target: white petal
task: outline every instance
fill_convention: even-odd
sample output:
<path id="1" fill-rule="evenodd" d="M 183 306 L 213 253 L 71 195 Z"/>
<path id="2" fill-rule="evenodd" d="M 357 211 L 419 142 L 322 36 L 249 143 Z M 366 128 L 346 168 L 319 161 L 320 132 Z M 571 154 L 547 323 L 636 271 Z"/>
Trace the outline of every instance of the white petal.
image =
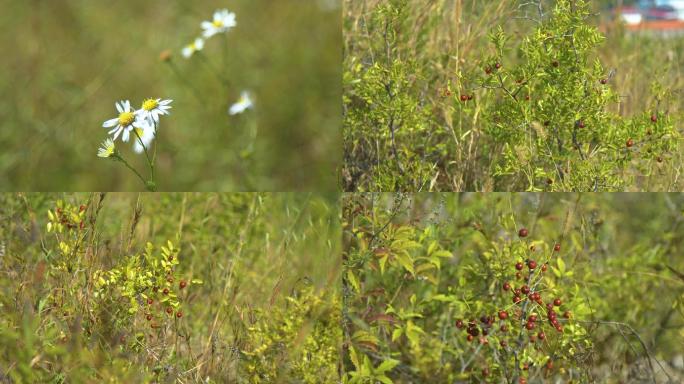
<path id="1" fill-rule="evenodd" d="M 113 140 L 116 140 L 119 135 L 122 131 L 122 128 L 121 127 L 117 127 L 116 131 L 114 135 Z M 110 132 L 111 134 L 111 131 Z"/>
<path id="2" fill-rule="evenodd" d="M 104 122 L 103 125 L 104 128 L 110 128 L 116 126 L 118 123 L 118 118 L 113 118 L 115 119 L 111 119 Z"/>
<path id="3" fill-rule="evenodd" d="M 115 104 L 116 108 L 119 113 L 123 113 L 124 112 L 123 108 L 123 104 L 122 106 L 121 102 L 116 102 Z"/>

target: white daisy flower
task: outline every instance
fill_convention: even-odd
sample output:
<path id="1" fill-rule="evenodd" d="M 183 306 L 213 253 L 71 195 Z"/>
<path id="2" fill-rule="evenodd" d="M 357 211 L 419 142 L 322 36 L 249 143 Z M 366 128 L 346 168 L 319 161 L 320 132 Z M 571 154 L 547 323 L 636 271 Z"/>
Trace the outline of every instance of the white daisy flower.
<path id="1" fill-rule="evenodd" d="M 240 99 L 230 107 L 229 112 L 230 115 L 234 115 L 242 113 L 246 110 L 252 108 L 254 104 L 250 94 L 248 91 L 243 91 L 241 94 Z"/>
<path id="2" fill-rule="evenodd" d="M 130 102 L 127 100 L 115 103 L 118 113 L 119 111 L 119 116 L 116 118 L 108 120 L 103 123 L 103 128 L 113 128 L 107 133 L 114 134 L 113 140 L 116 140 L 121 133 L 123 142 L 129 141 L 130 133 L 134 127 L 145 127 L 147 123 L 144 118 L 141 118 L 140 115 L 131 110 Z"/>
<path id="3" fill-rule="evenodd" d="M 155 128 L 149 125 L 144 128 L 136 128 L 133 134 L 134 138 L 134 151 L 137 153 L 143 153 L 145 148 L 149 149 L 151 144 L 154 139 L 156 135 Z"/>
<path id="4" fill-rule="evenodd" d="M 202 50 L 204 46 L 204 40 L 201 38 L 197 38 L 194 42 L 188 45 L 182 49 L 182 56 L 187 59 L 194 55 L 194 53 L 195 53 Z"/>
<path id="5" fill-rule="evenodd" d="M 173 100 L 150 99 L 146 99 L 142 104 L 141 109 L 135 111 L 151 124 L 159 123 L 159 117 L 162 115 L 168 115 L 171 108 L 170 104 Z"/>
<path id="6" fill-rule="evenodd" d="M 203 35 L 205 38 L 209 38 L 217 34 L 223 33 L 228 31 L 237 25 L 236 20 L 236 15 L 226 9 L 216 10 L 213 16 L 213 22 L 206 21 L 202 22 L 201 26 L 203 30 Z"/>
<path id="7" fill-rule="evenodd" d="M 111 138 L 107 138 L 101 143 L 101 147 L 98 149 L 98 153 L 97 156 L 103 158 L 108 158 L 114 155 L 116 151 L 116 147 L 114 142 Z"/>

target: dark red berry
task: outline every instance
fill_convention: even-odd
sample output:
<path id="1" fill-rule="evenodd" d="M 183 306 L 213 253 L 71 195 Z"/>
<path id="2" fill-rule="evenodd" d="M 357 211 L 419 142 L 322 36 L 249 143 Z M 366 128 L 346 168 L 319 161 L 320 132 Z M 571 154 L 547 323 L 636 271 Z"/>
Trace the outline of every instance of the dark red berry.
<path id="1" fill-rule="evenodd" d="M 502 65 L 502 64 L 498 62 L 495 64 L 495 68 L 497 69 L 501 69 Z"/>
<path id="2" fill-rule="evenodd" d="M 498 315 L 499 319 L 504 320 L 508 318 L 508 314 L 507 312 L 502 310 L 503 311 L 499 311 Z"/>
<path id="3" fill-rule="evenodd" d="M 460 99 L 463 103 L 464 102 L 468 100 L 468 96 L 464 94 L 463 93 L 460 97 Z"/>
<path id="4" fill-rule="evenodd" d="M 146 317 L 147 320 L 150 321 L 151 321 L 153 317 L 151 317 L 153 316 L 148 314 Z"/>
<path id="5" fill-rule="evenodd" d="M 176 317 L 178 318 L 181 318 L 183 315 L 181 311 L 179 311 L 176 313 Z"/>
<path id="6" fill-rule="evenodd" d="M 534 270 L 537 266 L 537 265 L 536 261 L 532 260 L 531 259 L 528 263 L 528 267 L 530 270 Z"/>
<path id="7" fill-rule="evenodd" d="M 504 324 L 505 325 L 501 325 L 500 330 L 502 333 L 506 333 L 508 331 L 508 327 Z"/>
<path id="8" fill-rule="evenodd" d="M 571 312 L 570 311 L 566 311 L 563 313 L 563 317 L 567 319 L 570 319 L 571 315 Z"/>
<path id="9" fill-rule="evenodd" d="M 522 274 L 519 272 L 517 272 L 515 276 L 516 276 L 517 279 L 521 279 L 522 278 Z"/>
<path id="10" fill-rule="evenodd" d="M 554 251 L 558 252 L 559 250 L 560 252 L 561 247 L 562 246 L 558 243 L 557 242 L 554 246 Z"/>
<path id="11" fill-rule="evenodd" d="M 606 79 L 602 79 L 601 78 L 600 83 L 604 85 L 607 84 L 608 80 Z"/>
<path id="12" fill-rule="evenodd" d="M 500 342 L 500 346 L 503 348 L 505 348 L 507 346 L 507 342 L 505 340 L 501 340 Z"/>
<path id="13" fill-rule="evenodd" d="M 552 63 L 553 67 L 559 67 L 559 62 L 557 61 L 553 61 Z"/>
<path id="14" fill-rule="evenodd" d="M 546 307 L 550 314 L 551 313 L 553 312 L 553 304 L 551 303 L 547 303 Z"/>
<path id="15" fill-rule="evenodd" d="M 556 325 L 555 327 L 558 332 L 562 332 L 563 330 L 563 329 L 562 325 Z"/>
<path id="16" fill-rule="evenodd" d="M 528 236 L 528 230 L 525 228 L 521 228 L 518 233 L 519 237 L 523 238 Z"/>
<path id="17" fill-rule="evenodd" d="M 503 285 L 503 290 L 507 291 L 510 290 L 511 286 L 509 282 L 505 282 Z"/>
<path id="18" fill-rule="evenodd" d="M 180 289 L 184 289 L 187 285 L 187 282 L 185 280 L 181 280 L 179 284 Z"/>
<path id="19" fill-rule="evenodd" d="M 527 330 L 531 330 L 534 329 L 535 325 L 533 322 L 527 322 L 525 326 L 525 327 Z"/>
<path id="20" fill-rule="evenodd" d="M 536 322 L 537 320 L 537 316 L 535 315 L 531 315 L 528 317 L 528 321 L 531 322 Z"/>
<path id="21" fill-rule="evenodd" d="M 523 300 L 518 296 L 514 296 L 512 299 L 513 303 L 516 304 L 520 303 Z"/>
<path id="22" fill-rule="evenodd" d="M 148 298 L 147 300 L 147 304 L 150 305 L 152 305 L 154 301 L 152 298 Z"/>
<path id="23" fill-rule="evenodd" d="M 81 210 L 81 212 L 86 210 L 86 206 L 84 205 L 80 205 L 79 210 L 80 212 Z"/>
<path id="24" fill-rule="evenodd" d="M 546 272 L 548 267 L 546 263 L 541 266 L 541 270 L 542 272 Z"/>
<path id="25" fill-rule="evenodd" d="M 468 95 L 467 98 L 467 100 L 472 100 L 474 97 L 474 95 L 470 94 L 472 95 Z"/>
<path id="26" fill-rule="evenodd" d="M 520 271 L 521 270 L 523 269 L 523 263 L 521 262 L 519 262 L 515 264 L 515 269 Z"/>
<path id="27" fill-rule="evenodd" d="M 521 288 L 522 295 L 523 294 L 528 294 L 530 291 L 530 289 L 527 285 L 523 285 Z"/>
<path id="28" fill-rule="evenodd" d="M 168 288 L 164 288 L 163 291 L 164 294 L 167 295 L 169 294 L 169 290 Z"/>
<path id="29" fill-rule="evenodd" d="M 173 310 L 172 307 L 167 307 L 166 310 L 167 313 L 170 314 L 174 311 Z"/>
<path id="30" fill-rule="evenodd" d="M 463 321 L 461 319 L 457 319 L 459 320 L 456 320 L 456 327 L 460 329 L 462 329 L 464 325 Z"/>
<path id="31" fill-rule="evenodd" d="M 534 335 L 532 335 L 529 337 L 530 343 L 535 343 L 536 341 L 536 336 Z"/>
<path id="32" fill-rule="evenodd" d="M 561 306 L 562 302 L 561 299 L 557 298 L 553 301 L 554 306 Z"/>
<path id="33" fill-rule="evenodd" d="M 542 331 L 538 333 L 538 337 L 540 340 L 544 340 L 545 338 L 545 333 Z"/>
<path id="34" fill-rule="evenodd" d="M 581 120 L 579 120 L 577 124 L 578 127 L 581 128 L 585 128 L 585 123 Z"/>
<path id="35" fill-rule="evenodd" d="M 631 147 L 635 144 L 634 143 L 633 138 L 632 140 L 631 138 L 626 141 L 626 147 L 630 148 Z"/>
<path id="36" fill-rule="evenodd" d="M 656 123 L 658 119 L 657 115 L 656 114 L 652 114 L 650 118 L 653 123 Z"/>
<path id="37" fill-rule="evenodd" d="M 662 163 L 663 162 L 663 158 L 659 156 L 660 157 L 656 157 L 658 158 L 656 159 L 658 163 Z"/>
<path id="38" fill-rule="evenodd" d="M 492 68 L 490 67 L 486 67 L 485 69 L 485 73 L 489 75 L 492 73 Z"/>

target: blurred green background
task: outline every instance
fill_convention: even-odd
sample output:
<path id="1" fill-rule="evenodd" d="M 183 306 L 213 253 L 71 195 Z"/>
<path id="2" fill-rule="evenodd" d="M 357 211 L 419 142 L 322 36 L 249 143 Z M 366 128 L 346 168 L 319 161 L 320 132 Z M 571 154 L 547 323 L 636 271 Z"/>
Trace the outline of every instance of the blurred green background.
<path id="1" fill-rule="evenodd" d="M 200 1 L 168 0 L 135 1 L 75 0 L 0 0 L 0 48 L 5 53 L 0 68 L 0 189 L 48 191 L 119 190 L 126 191 L 143 190 L 141 183 L 121 165 L 96 158 L 97 148 L 108 132 L 100 126 L 107 119 L 116 117 L 115 101 L 129 99 L 135 108 L 148 96 L 174 99 L 172 115 L 162 120 L 158 144 L 157 185 L 159 190 L 335 190 L 336 170 L 341 154 L 340 144 L 341 94 L 341 25 L 339 0 L 204 0 Z M 214 10 L 224 7 L 236 13 L 238 25 L 225 36 L 216 36 L 207 41 L 203 56 L 185 60 L 180 54 L 181 48 L 201 35 L 200 22 L 211 19 Z M 227 110 L 245 88 L 253 91 L 257 108 L 237 116 L 228 116 Z M 134 154 L 129 143 L 122 146 L 124 157 L 146 176 L 144 156 Z M 168 49 L 173 53 L 171 62 L 160 61 L 160 53 Z"/>

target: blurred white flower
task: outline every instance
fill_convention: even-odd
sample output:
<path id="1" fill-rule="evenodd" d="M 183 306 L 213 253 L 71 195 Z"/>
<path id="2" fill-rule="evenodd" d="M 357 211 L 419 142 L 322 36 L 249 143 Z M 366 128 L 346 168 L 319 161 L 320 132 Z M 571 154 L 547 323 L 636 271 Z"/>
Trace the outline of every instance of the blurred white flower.
<path id="1" fill-rule="evenodd" d="M 201 22 L 201 27 L 203 30 L 203 35 L 205 38 L 209 38 L 217 34 L 223 33 L 228 31 L 232 28 L 236 26 L 236 15 L 226 9 L 216 10 L 213 16 L 213 22 L 205 21 Z"/>
<path id="2" fill-rule="evenodd" d="M 156 136 L 156 132 L 153 126 L 148 125 L 144 128 L 136 128 L 134 132 L 134 151 L 137 153 L 142 153 L 145 149 L 145 148 L 149 149 L 152 142 Z"/>
<path id="3" fill-rule="evenodd" d="M 151 124 L 155 124 L 159 122 L 159 117 L 162 115 L 168 115 L 171 108 L 170 104 L 173 100 L 150 99 L 146 99 L 142 104 L 141 108 L 136 112 L 139 114 Z"/>
<path id="4" fill-rule="evenodd" d="M 187 59 L 194 55 L 194 53 L 195 53 L 202 50 L 204 46 L 204 40 L 201 38 L 197 38 L 194 42 L 188 45 L 182 49 L 182 56 Z"/>
<path id="5" fill-rule="evenodd" d="M 111 138 L 106 138 L 102 143 L 98 151 L 98 152 L 97 156 L 103 158 L 108 158 L 112 156 L 116 151 L 115 143 L 114 142 Z"/>
<path id="6" fill-rule="evenodd" d="M 253 107 L 253 101 L 248 91 L 243 91 L 241 94 L 240 99 L 230 107 L 229 112 L 230 115 L 234 115 L 242 113 L 246 110 Z"/>
<path id="7" fill-rule="evenodd" d="M 134 127 L 139 127 L 144 128 L 147 124 L 144 118 L 141 118 L 140 115 L 135 113 L 131 108 L 130 102 L 128 100 L 115 103 L 116 108 L 119 113 L 119 117 L 108 120 L 103 123 L 103 128 L 113 128 L 108 133 L 114 135 L 112 140 L 116 140 L 121 133 L 122 139 L 126 143 L 129 139 L 130 133 Z"/>

